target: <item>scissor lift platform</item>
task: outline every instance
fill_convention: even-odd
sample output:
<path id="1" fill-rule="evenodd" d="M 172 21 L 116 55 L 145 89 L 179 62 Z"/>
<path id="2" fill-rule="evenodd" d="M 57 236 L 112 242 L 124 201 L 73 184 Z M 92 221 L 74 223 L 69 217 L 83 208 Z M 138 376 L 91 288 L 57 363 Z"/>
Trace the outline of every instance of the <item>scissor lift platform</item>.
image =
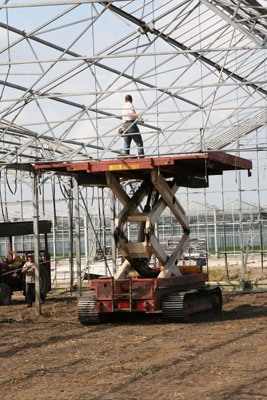
<path id="1" fill-rule="evenodd" d="M 224 171 L 246 169 L 249 171 L 252 167 L 251 161 L 246 159 L 234 156 L 221 152 L 211 152 L 202 154 L 170 157 L 134 158 L 114 160 L 94 161 L 88 161 L 69 163 L 52 162 L 36 164 L 35 169 L 43 171 L 56 171 L 60 174 L 68 175 L 76 174 L 79 180 L 80 185 L 93 186 L 109 186 L 107 178 L 107 173 L 111 173 L 115 176 L 121 179 L 132 180 L 143 180 L 150 176 L 152 171 L 155 170 L 165 179 L 175 177 L 177 182 L 182 186 L 189 187 L 208 187 L 208 177 L 211 175 L 221 175 Z"/>
<path id="2" fill-rule="evenodd" d="M 194 274 L 182 275 L 177 265 L 181 256 L 188 246 L 189 242 L 189 224 L 185 211 L 176 196 L 177 190 L 181 187 L 201 188 L 209 186 L 209 175 L 221 175 L 224 171 L 235 170 L 249 170 L 253 167 L 251 161 L 221 152 L 209 152 L 211 153 L 183 156 L 113 160 L 103 161 L 91 161 L 71 163 L 47 163 L 36 165 L 36 169 L 44 172 L 53 171 L 61 174 L 76 175 L 79 185 L 88 186 L 108 186 L 124 206 L 116 218 L 114 234 L 117 247 L 125 259 L 114 277 L 99 279 L 91 281 L 91 288 L 95 290 L 95 294 L 81 297 L 78 306 L 78 313 L 81 323 L 86 324 L 101 322 L 103 315 L 118 312 L 162 311 L 164 318 L 177 321 L 184 319 L 191 313 L 213 309 L 217 310 L 222 308 L 222 298 L 220 289 L 216 287 L 210 288 L 204 285 L 209 277 L 201 270 Z M 171 255 L 167 255 L 157 238 L 155 230 L 155 225 L 166 206 L 170 209 L 183 229 L 183 235 Z M 133 243 L 127 237 L 125 227 L 127 223 L 136 223 L 139 228 L 138 241 Z M 139 185 L 132 197 L 128 196 L 123 186 L 124 181 L 140 181 Z M 149 264 L 152 255 L 156 256 L 162 268 L 156 270 L 151 268 Z M 134 270 L 137 276 L 132 276 Z"/>

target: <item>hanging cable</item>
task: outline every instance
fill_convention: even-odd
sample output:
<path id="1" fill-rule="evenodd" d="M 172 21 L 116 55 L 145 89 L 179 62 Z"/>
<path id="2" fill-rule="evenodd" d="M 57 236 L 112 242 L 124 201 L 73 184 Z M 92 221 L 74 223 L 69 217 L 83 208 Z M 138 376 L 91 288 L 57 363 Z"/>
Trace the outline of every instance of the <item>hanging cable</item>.
<path id="1" fill-rule="evenodd" d="M 17 170 L 15 170 L 15 186 L 14 190 L 12 190 L 10 185 L 9 182 L 7 172 L 7 170 L 5 170 L 6 180 L 6 182 L 10 192 L 11 192 L 12 195 L 15 195 L 17 191 Z"/>
<path id="2" fill-rule="evenodd" d="M 2 190 L 0 190 L 0 202 L 1 210 L 3 221 L 7 221 L 6 220 L 4 212 L 3 203 L 2 194 Z M 0 170 L 0 186 L 2 185 L 1 172 Z"/>
<path id="3" fill-rule="evenodd" d="M 93 205 L 94 197 L 94 185 L 92 188 L 92 194 L 91 203 L 91 207 Z"/>
<path id="4" fill-rule="evenodd" d="M 6 175 L 4 175 L 4 201 L 5 207 L 4 209 L 5 213 L 7 222 L 9 218 L 8 217 L 7 199 L 7 190 L 6 190 L 7 188 Z"/>
<path id="5" fill-rule="evenodd" d="M 63 182 L 63 185 L 61 182 L 60 176 L 58 176 L 58 179 L 60 190 L 64 198 L 68 200 L 70 197 L 70 191 L 68 192 Z"/>
<path id="6" fill-rule="evenodd" d="M 84 204 L 84 208 L 85 210 L 90 223 L 95 236 L 97 242 L 102 255 L 108 272 L 109 272 L 110 276 L 112 276 L 111 271 L 107 262 L 107 259 L 100 242 L 94 225 L 90 215 L 88 211 L 88 209 L 82 193 L 80 190 L 80 194 L 83 204 Z"/>

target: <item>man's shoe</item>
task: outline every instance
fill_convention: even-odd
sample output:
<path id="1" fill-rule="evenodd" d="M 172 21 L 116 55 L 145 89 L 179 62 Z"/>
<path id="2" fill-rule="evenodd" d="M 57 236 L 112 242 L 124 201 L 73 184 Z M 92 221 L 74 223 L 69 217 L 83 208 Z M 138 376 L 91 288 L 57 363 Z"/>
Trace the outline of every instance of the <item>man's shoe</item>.
<path id="1" fill-rule="evenodd" d="M 32 304 L 28 304 L 27 307 L 27 308 L 31 308 L 32 306 Z"/>
<path id="2" fill-rule="evenodd" d="M 121 159 L 129 158 L 133 157 L 129 154 L 119 154 L 118 157 L 118 159 Z"/>

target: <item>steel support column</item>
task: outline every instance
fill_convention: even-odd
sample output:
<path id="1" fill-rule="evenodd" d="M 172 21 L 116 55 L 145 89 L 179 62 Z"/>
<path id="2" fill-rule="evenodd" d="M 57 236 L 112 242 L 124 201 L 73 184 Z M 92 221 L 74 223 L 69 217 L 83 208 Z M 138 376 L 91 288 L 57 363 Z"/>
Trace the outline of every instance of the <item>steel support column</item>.
<path id="1" fill-rule="evenodd" d="M 70 178 L 70 187 L 69 191 L 68 208 L 68 235 L 69 241 L 68 245 L 69 261 L 70 283 L 70 290 L 72 294 L 73 286 L 73 197 L 72 182 L 72 178 Z"/>
<path id="2" fill-rule="evenodd" d="M 38 195 L 38 191 L 37 176 L 35 172 L 32 172 L 32 191 L 33 213 L 33 221 L 34 243 L 34 252 L 35 274 L 35 311 L 37 315 L 41 315 L 41 306 L 40 285 L 40 273 L 39 252 L 40 248 L 39 237 L 39 218 Z"/>
<path id="3" fill-rule="evenodd" d="M 74 186 L 74 211 L 75 227 L 75 231 L 76 253 L 76 258 L 77 280 L 77 299 L 78 297 L 78 300 L 82 293 L 81 271 L 81 250 L 80 229 L 80 223 L 79 202 L 79 191 L 78 178 L 74 177 L 76 178 L 73 178 Z"/>
<path id="4" fill-rule="evenodd" d="M 116 205 L 116 202 L 114 193 L 110 192 L 110 196 L 111 200 L 110 204 L 111 218 L 111 232 L 114 232 L 115 226 Z M 111 241 L 112 259 L 113 276 L 115 275 L 116 271 L 116 257 L 117 259 L 116 245 L 115 240 L 113 235 L 112 234 Z"/>

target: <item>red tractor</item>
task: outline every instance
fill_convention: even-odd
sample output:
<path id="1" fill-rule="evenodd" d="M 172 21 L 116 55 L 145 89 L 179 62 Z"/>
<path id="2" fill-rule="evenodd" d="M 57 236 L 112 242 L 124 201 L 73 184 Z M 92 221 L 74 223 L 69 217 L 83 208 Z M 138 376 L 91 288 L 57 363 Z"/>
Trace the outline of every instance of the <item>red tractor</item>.
<path id="1" fill-rule="evenodd" d="M 24 221 L 22 222 L 9 222 L 0 224 L 0 237 L 10 237 L 10 250 L 5 261 L 0 261 L 0 305 L 7 305 L 11 303 L 11 297 L 13 292 L 20 291 L 25 295 L 25 278 L 22 272 L 22 268 L 27 259 L 28 254 L 33 253 L 33 251 L 13 251 L 12 242 L 12 236 L 20 236 L 33 234 L 33 221 Z M 39 233 L 45 235 L 45 249 L 40 251 L 39 255 L 40 265 L 40 283 L 41 299 L 45 298 L 47 294 L 51 289 L 51 275 L 50 256 L 48 249 L 47 233 L 51 232 L 51 221 L 39 221 Z"/>

